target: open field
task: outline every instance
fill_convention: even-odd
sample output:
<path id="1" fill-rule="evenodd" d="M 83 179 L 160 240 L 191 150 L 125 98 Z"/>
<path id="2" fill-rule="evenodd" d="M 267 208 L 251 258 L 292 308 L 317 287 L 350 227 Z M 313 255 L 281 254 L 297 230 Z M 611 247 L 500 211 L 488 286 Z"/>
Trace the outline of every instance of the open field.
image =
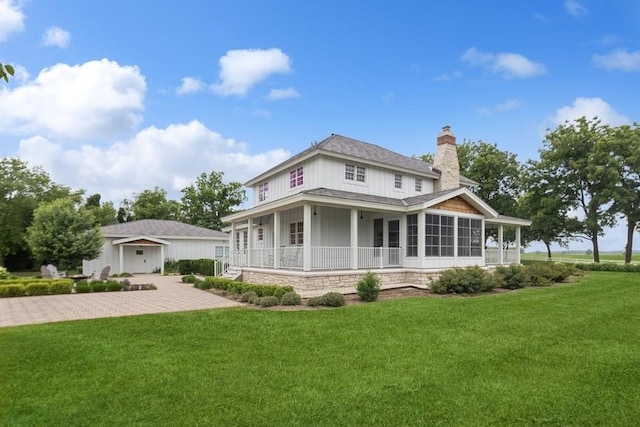
<path id="1" fill-rule="evenodd" d="M 567 260 L 577 262 L 582 262 L 589 263 L 593 262 L 593 255 L 587 255 L 586 253 L 564 252 L 559 253 L 552 253 L 552 259 L 555 261 L 562 261 Z M 624 263 L 624 255 L 621 253 L 616 253 L 606 252 L 600 254 L 601 262 L 609 262 Z M 547 260 L 547 256 L 546 252 L 529 252 L 521 255 L 521 259 L 526 260 Z M 632 256 L 632 262 L 640 262 L 640 254 L 634 253 Z"/>
<path id="2" fill-rule="evenodd" d="M 640 341 L 640 275 L 631 273 L 591 273 L 579 283 L 474 297 L 415 298 L 312 311 L 268 311 L 248 309 L 231 309 L 81 321 L 0 329 L 0 424 L 15 426 L 52 425 L 314 425 L 636 425 L 640 415 Z"/>

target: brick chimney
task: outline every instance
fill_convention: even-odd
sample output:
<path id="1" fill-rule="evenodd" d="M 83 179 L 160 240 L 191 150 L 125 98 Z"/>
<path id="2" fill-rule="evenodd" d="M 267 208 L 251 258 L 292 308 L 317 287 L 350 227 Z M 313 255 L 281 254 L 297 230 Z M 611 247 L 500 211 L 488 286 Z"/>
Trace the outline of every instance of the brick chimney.
<path id="1" fill-rule="evenodd" d="M 435 181 L 434 186 L 434 191 L 441 191 L 460 188 L 460 180 L 459 163 L 457 155 L 456 137 L 451 132 L 451 126 L 444 126 L 441 133 L 437 136 L 437 149 L 434 158 L 433 169 L 441 173 L 440 179 Z"/>

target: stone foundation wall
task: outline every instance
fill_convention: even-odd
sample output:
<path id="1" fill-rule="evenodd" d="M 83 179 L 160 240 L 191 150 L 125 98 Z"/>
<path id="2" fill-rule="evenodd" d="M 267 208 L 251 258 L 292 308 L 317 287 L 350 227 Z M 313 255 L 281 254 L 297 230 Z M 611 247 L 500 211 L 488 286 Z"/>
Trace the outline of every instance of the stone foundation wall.
<path id="1" fill-rule="evenodd" d="M 351 293 L 356 291 L 356 284 L 367 271 L 318 272 L 308 273 L 303 272 L 273 271 L 243 269 L 243 281 L 250 283 L 290 285 L 299 292 L 318 291 L 337 291 L 343 293 Z M 430 272 L 399 270 L 373 271 L 381 278 L 381 286 L 392 285 L 427 285 L 439 276 L 439 272 Z"/>

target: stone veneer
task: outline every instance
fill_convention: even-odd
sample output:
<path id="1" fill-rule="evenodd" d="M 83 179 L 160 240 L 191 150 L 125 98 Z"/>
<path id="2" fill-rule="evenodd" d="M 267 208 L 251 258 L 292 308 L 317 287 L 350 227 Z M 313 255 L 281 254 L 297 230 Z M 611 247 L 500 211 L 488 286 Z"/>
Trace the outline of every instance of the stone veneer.
<path id="1" fill-rule="evenodd" d="M 440 179 L 435 180 L 434 185 L 434 191 L 441 191 L 459 188 L 460 184 L 459 162 L 457 154 L 456 138 L 451 132 L 450 126 L 445 126 L 437 138 L 437 149 L 434 157 L 433 168 L 441 173 Z"/>
<path id="2" fill-rule="evenodd" d="M 266 284 L 291 285 L 297 292 L 322 291 L 335 291 L 343 293 L 351 293 L 356 291 L 356 284 L 366 272 L 362 270 L 353 270 L 313 272 L 304 272 L 275 270 L 269 271 L 247 268 L 243 268 L 243 282 Z M 405 269 L 373 270 L 373 272 L 381 278 L 381 286 L 390 285 L 421 286 L 427 285 L 433 280 L 439 277 L 440 271 L 429 272 Z"/>

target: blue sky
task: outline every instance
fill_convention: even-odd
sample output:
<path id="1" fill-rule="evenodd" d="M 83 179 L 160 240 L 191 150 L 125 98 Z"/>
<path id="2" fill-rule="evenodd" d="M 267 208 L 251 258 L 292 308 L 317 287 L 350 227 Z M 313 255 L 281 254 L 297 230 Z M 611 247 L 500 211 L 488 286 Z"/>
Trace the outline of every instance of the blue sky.
<path id="1" fill-rule="evenodd" d="M 536 157 L 546 130 L 567 119 L 596 115 L 612 126 L 639 121 L 640 101 L 640 2 L 633 0 L 454 1 L 448 2 L 404 1 L 251 1 L 215 2 L 195 0 L 145 2 L 76 0 L 0 0 L 0 61 L 17 65 L 18 76 L 0 90 L 0 155 L 16 155 L 33 165 L 41 165 L 56 181 L 118 203 L 136 192 L 160 186 L 173 198 L 201 172 L 224 171 L 226 179 L 244 181 L 335 132 L 411 155 L 434 151 L 436 136 L 443 125 L 451 125 L 459 140 L 484 140 L 517 154 L 521 161 Z M 625 245 L 621 230 L 611 230 L 603 242 L 604 249 L 617 250 Z"/>

